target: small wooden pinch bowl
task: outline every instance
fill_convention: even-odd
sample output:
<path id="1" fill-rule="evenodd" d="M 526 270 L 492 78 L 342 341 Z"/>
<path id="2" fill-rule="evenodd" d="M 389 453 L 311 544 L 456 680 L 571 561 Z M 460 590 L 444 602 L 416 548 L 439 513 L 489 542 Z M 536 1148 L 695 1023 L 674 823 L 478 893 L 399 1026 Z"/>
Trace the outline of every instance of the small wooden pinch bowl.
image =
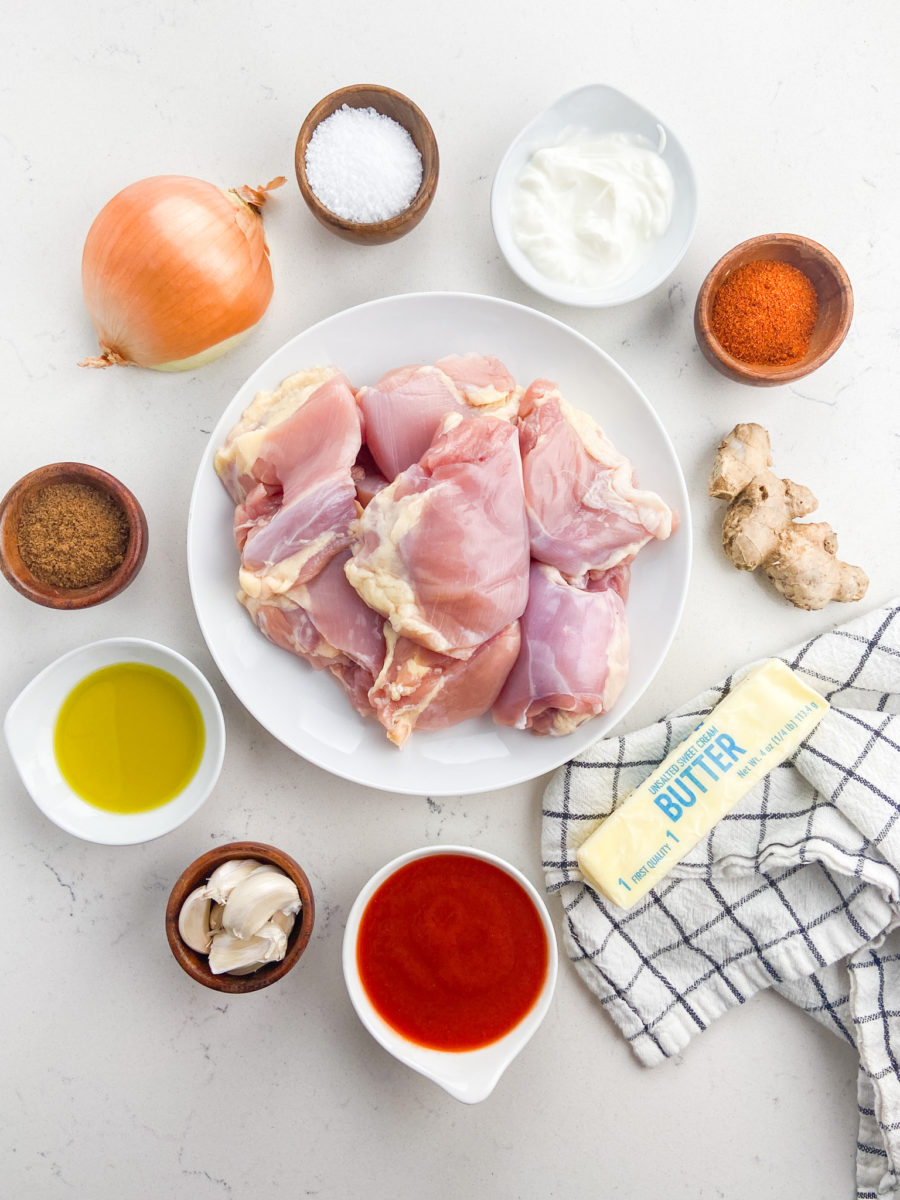
<path id="1" fill-rule="evenodd" d="M 318 102 L 302 123 L 295 147 L 295 170 L 300 190 L 311 212 L 321 224 L 342 238 L 355 243 L 372 245 L 389 243 L 403 236 L 419 224 L 430 206 L 437 186 L 439 171 L 438 147 L 432 127 L 422 111 L 407 97 L 390 88 L 372 84 L 346 86 L 333 92 Z M 339 216 L 326 207 L 311 189 L 306 172 L 306 151 L 316 127 L 344 105 L 353 108 L 371 108 L 402 125 L 409 133 L 422 158 L 422 180 L 418 190 L 407 208 L 391 217 L 379 222 L 355 222 Z"/>
<path id="2" fill-rule="evenodd" d="M 132 492 L 115 477 L 97 467 L 77 462 L 58 462 L 38 468 L 21 478 L 7 493 L 0 503 L 0 570 L 14 588 L 34 603 L 60 610 L 81 609 L 106 602 L 126 589 L 137 575 L 145 559 L 148 546 L 148 532 L 145 514 Z M 79 483 L 91 486 L 111 498 L 124 514 L 129 530 L 128 542 L 123 561 L 109 576 L 95 584 L 79 588 L 63 588 L 42 581 L 32 574 L 22 558 L 18 540 L 18 527 L 24 506 L 30 497 L 44 487 L 65 483 Z"/>
<path id="3" fill-rule="evenodd" d="M 223 845 L 207 852 L 188 866 L 175 883 L 168 901 L 165 917 L 166 936 L 173 955 L 180 966 L 195 981 L 211 989 L 230 994 L 248 993 L 267 987 L 281 979 L 296 965 L 309 943 L 315 919 L 315 904 L 310 882 L 305 872 L 291 856 L 271 845 L 253 841 L 240 841 Z M 248 858 L 277 866 L 295 882 L 300 895 L 301 907 L 289 936 L 285 957 L 279 961 L 266 964 L 247 975 L 216 975 L 209 968 L 207 956 L 188 947 L 181 938 L 178 927 L 179 912 L 186 898 L 193 890 L 205 882 L 216 868 L 228 860 Z"/>
<path id="4" fill-rule="evenodd" d="M 808 375 L 826 362 L 842 344 L 850 327 L 853 313 L 853 293 L 849 278 L 841 263 L 822 245 L 802 235 L 777 233 L 755 237 L 737 245 L 720 259 L 708 274 L 698 294 L 694 314 L 694 328 L 699 347 L 709 363 L 728 379 L 756 386 L 774 386 L 789 383 Z M 818 300 L 818 315 L 806 355 L 799 361 L 785 365 L 753 364 L 734 358 L 721 345 L 712 330 L 712 316 L 716 295 L 729 274 L 745 264 L 757 260 L 773 260 L 786 262 L 804 272 L 815 287 Z"/>

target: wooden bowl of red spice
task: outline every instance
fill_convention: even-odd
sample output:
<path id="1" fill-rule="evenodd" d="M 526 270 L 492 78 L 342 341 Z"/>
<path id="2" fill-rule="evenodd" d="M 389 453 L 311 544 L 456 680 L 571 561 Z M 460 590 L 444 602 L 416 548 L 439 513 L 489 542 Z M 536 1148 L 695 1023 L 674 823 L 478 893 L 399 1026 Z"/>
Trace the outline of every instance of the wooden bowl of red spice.
<path id="1" fill-rule="evenodd" d="M 846 337 L 853 315 L 853 292 L 846 271 L 830 251 L 815 241 L 799 235 L 779 233 L 752 238 L 733 248 L 716 263 L 699 290 L 694 315 L 694 327 L 699 347 L 709 363 L 731 380 L 758 386 L 783 385 L 812 373 L 833 355 Z"/>
<path id="2" fill-rule="evenodd" d="M 103 603 L 122 591 L 134 580 L 146 557 L 148 538 L 146 518 L 135 496 L 117 478 L 94 466 L 75 462 L 61 462 L 40 467 L 16 482 L 0 503 L 0 570 L 14 588 L 33 602 L 55 609 L 79 609 Z"/>

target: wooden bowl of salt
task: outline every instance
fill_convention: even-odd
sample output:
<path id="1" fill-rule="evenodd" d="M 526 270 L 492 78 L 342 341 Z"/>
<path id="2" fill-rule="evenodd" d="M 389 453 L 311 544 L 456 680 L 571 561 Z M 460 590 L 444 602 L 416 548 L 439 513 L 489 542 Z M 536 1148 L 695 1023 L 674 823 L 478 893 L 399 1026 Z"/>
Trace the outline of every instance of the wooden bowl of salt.
<path id="1" fill-rule="evenodd" d="M 385 86 L 366 84 L 343 87 L 320 100 L 303 121 L 295 147 L 295 169 L 300 191 L 312 213 L 322 225 L 340 237 L 358 244 L 384 244 L 400 238 L 419 224 L 430 206 L 437 186 L 439 171 L 438 147 L 432 127 L 422 111 L 409 98 Z"/>

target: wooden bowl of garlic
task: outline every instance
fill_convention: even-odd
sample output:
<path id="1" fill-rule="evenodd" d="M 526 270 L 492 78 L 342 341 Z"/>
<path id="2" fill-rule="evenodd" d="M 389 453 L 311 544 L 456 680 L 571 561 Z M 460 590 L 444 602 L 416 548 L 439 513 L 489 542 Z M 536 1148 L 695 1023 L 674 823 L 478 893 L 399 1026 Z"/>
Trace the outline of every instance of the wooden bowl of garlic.
<path id="1" fill-rule="evenodd" d="M 165 920 L 167 939 L 176 961 L 191 978 L 209 988 L 232 994 L 256 991 L 278 981 L 294 967 L 309 943 L 315 919 L 314 897 L 306 873 L 292 857 L 272 846 L 252 840 L 221 845 L 198 858 L 182 873 L 172 889 L 167 906 Z"/>

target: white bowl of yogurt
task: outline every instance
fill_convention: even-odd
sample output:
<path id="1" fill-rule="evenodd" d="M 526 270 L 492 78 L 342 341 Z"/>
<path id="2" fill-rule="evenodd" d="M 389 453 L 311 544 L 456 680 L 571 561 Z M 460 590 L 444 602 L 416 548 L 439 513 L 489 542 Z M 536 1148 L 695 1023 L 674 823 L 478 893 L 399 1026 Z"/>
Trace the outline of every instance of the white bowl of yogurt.
<path id="1" fill-rule="evenodd" d="M 647 295 L 667 279 L 684 256 L 694 232 L 698 208 L 697 188 L 692 166 L 678 138 L 655 115 L 624 94 L 606 85 L 588 85 L 565 95 L 528 124 L 512 142 L 496 170 L 491 195 L 491 214 L 495 236 L 509 266 L 522 281 L 547 298 L 575 306 L 602 307 L 625 303 Z"/>

